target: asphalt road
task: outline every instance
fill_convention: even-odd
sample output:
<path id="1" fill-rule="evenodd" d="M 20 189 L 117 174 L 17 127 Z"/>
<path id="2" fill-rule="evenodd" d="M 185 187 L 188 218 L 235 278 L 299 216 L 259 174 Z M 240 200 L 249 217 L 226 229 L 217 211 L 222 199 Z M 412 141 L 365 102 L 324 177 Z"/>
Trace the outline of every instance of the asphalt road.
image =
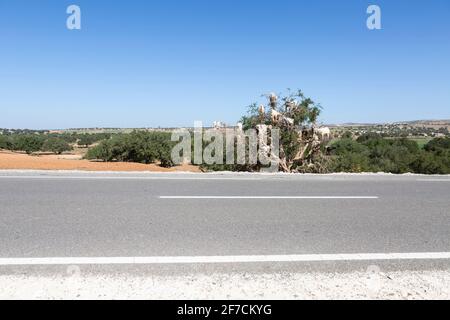
<path id="1" fill-rule="evenodd" d="M 249 256 L 349 254 L 426 253 L 450 252 L 450 177 L 371 175 L 259 175 L 221 174 L 217 175 L 173 174 L 88 173 L 16 172 L 0 171 L 0 258 L 107 257 L 168 257 Z M 450 259 L 424 259 L 402 261 L 403 267 L 412 268 L 450 267 Z M 348 262 L 345 266 L 361 264 Z M 336 265 L 328 262 L 327 267 Z"/>

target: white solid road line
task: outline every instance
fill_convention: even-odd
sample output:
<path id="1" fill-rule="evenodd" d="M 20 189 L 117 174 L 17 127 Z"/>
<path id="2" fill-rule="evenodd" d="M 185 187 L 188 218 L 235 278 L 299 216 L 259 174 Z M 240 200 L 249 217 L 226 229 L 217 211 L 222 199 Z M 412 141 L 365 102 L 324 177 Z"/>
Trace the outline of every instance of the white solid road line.
<path id="1" fill-rule="evenodd" d="M 164 264 L 211 264 L 248 263 L 262 263 L 266 262 L 270 263 L 283 262 L 322 262 L 345 261 L 363 261 L 386 260 L 435 260 L 450 259 L 450 252 L 429 252 L 427 253 L 386 253 L 364 254 L 316 254 L 294 255 L 263 255 L 229 256 L 187 256 L 171 257 L 167 256 L 153 257 L 65 257 L 43 258 L 0 258 L 0 266 L 39 265 L 113 265 Z"/>
<path id="2" fill-rule="evenodd" d="M 379 199 L 379 196 L 160 196 L 159 199 L 216 199 L 220 200 L 221 199 Z"/>
<path id="3" fill-rule="evenodd" d="M 124 176 L 48 176 L 42 175 L 44 176 L 0 176 L 0 179 L 30 179 L 59 180 L 231 180 L 262 180 L 262 177 L 249 177 L 247 178 L 243 177 L 239 178 L 231 177 L 200 177 L 196 176 L 188 177 L 167 177 L 161 176 L 157 177 L 133 176 L 128 177 Z"/>
<path id="4" fill-rule="evenodd" d="M 417 179 L 417 181 L 424 182 L 450 182 L 450 179 Z"/>

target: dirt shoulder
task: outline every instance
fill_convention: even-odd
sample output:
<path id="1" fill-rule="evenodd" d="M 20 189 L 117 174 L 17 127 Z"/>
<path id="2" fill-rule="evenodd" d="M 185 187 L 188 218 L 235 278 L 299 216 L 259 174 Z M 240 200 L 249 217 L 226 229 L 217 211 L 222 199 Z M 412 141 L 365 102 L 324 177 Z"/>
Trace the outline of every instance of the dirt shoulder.
<path id="1" fill-rule="evenodd" d="M 70 170 L 93 171 L 138 171 L 161 172 L 175 172 L 179 171 L 186 172 L 200 172 L 200 170 L 197 166 L 189 165 L 183 165 L 170 168 L 163 168 L 155 164 L 145 165 L 147 164 L 132 163 L 116 162 L 112 163 L 96 162 L 80 159 L 80 155 L 40 155 L 36 156 L 10 152 L 6 151 L 0 151 L 0 170 L 4 169 L 33 170 Z"/>

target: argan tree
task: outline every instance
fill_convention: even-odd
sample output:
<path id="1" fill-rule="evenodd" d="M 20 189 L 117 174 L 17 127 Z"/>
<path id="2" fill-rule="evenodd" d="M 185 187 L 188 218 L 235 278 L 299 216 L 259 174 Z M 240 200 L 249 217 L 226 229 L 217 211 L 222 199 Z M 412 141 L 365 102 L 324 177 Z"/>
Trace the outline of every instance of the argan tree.
<path id="1" fill-rule="evenodd" d="M 266 95 L 268 101 L 267 105 L 260 105 L 254 104 L 249 107 L 249 114 L 242 118 L 242 122 L 244 130 L 251 129 L 260 129 L 263 124 L 267 129 L 279 128 L 280 136 L 280 150 L 278 160 L 280 166 L 280 170 L 286 172 L 324 172 L 327 170 L 325 162 L 326 158 L 321 151 L 322 144 L 316 130 L 316 123 L 321 111 L 321 106 L 305 96 L 300 90 L 294 93 L 289 90 L 288 94 L 280 98 L 274 94 Z"/>
<path id="2" fill-rule="evenodd" d="M 60 138 L 55 137 L 51 137 L 45 141 L 42 147 L 43 152 L 44 151 L 48 151 L 52 152 L 56 154 L 61 154 L 65 151 L 69 151 L 73 149 L 72 148 L 67 142 Z"/>
<path id="3" fill-rule="evenodd" d="M 77 143 L 78 146 L 87 148 L 91 145 L 96 142 L 96 140 L 94 136 L 90 134 L 82 134 L 84 135 L 80 135 L 80 136 Z"/>
<path id="4" fill-rule="evenodd" d="M 43 145 L 44 141 L 43 137 L 39 135 L 35 134 L 22 134 L 24 135 L 19 135 L 14 138 L 13 142 L 13 146 L 14 150 L 19 151 L 24 151 L 28 154 L 32 154 L 34 152 L 40 151 Z"/>

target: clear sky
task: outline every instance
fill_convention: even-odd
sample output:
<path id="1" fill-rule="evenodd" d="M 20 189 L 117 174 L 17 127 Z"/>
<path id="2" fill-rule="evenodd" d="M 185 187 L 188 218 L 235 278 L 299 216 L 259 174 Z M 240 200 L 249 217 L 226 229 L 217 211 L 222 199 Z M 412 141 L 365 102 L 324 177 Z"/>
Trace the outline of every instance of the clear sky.
<path id="1" fill-rule="evenodd" d="M 371 0 L 312 1 L 291 0 L 179 0 L 143 1 L 131 0 L 0 0 L 0 127 L 15 128 L 127 127 L 192 126 L 195 120 L 202 120 L 207 124 L 217 120 L 233 124 L 245 113 L 247 105 L 260 100 L 260 95 L 271 91 L 280 92 L 287 88 L 300 89 L 325 108 L 320 120 L 325 123 L 364 122 L 379 122 L 422 119 L 450 118 L 450 0 Z M 382 11 L 382 30 L 369 31 L 366 26 L 366 10 L 369 4 L 378 4 Z M 80 5 L 82 14 L 82 29 L 69 31 L 66 27 L 66 8 L 72 4 Z"/>

